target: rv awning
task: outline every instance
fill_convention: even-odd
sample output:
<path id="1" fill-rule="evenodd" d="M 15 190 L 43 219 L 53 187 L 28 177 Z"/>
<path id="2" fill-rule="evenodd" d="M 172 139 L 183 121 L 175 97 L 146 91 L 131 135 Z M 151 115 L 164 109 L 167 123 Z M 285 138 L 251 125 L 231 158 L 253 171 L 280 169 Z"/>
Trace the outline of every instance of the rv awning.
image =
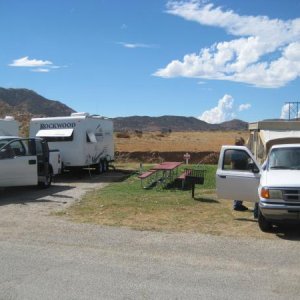
<path id="1" fill-rule="evenodd" d="M 296 138 L 300 139 L 300 131 L 293 130 L 289 131 L 287 129 L 287 131 L 261 130 L 260 133 L 261 139 L 264 145 L 266 145 L 269 141 L 283 139 L 296 139 Z"/>
<path id="2" fill-rule="evenodd" d="M 39 130 L 37 134 L 35 135 L 38 137 L 68 137 L 72 136 L 73 132 L 74 129 L 52 129 L 50 130 Z"/>

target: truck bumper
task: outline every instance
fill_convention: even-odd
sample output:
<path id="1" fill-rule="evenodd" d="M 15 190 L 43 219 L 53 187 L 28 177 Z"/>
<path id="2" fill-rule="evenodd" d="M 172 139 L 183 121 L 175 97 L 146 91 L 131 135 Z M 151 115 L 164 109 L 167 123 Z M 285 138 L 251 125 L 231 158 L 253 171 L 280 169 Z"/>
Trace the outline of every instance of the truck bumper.
<path id="1" fill-rule="evenodd" d="M 300 221 L 300 205 L 294 205 L 274 203 L 268 203 L 260 202 L 259 205 L 260 210 L 265 218 L 270 221 L 276 221 L 280 222 L 291 221 Z"/>

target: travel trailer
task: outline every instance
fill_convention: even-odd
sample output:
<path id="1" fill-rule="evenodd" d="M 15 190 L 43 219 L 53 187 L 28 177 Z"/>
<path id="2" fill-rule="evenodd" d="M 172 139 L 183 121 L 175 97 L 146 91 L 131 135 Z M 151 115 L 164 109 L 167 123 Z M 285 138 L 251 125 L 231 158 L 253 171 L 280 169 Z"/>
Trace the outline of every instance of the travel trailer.
<path id="1" fill-rule="evenodd" d="M 18 136 L 19 134 L 19 122 L 14 119 L 15 118 L 11 116 L 7 116 L 3 119 L 0 119 L 0 136 Z"/>
<path id="2" fill-rule="evenodd" d="M 250 132 L 250 135 L 247 146 L 254 155 L 254 156 L 259 163 L 263 163 L 266 158 L 271 146 L 281 144 L 300 143 L 300 121 L 270 120 L 272 121 L 262 121 L 251 123 L 250 122 L 248 127 Z"/>
<path id="3" fill-rule="evenodd" d="M 73 113 L 69 116 L 63 117 L 33 118 L 30 122 L 30 137 L 38 137 L 46 139 L 50 149 L 57 149 L 60 151 L 63 169 L 75 169 L 87 167 L 94 167 L 99 174 L 108 170 L 109 163 L 114 160 L 113 124 L 112 120 L 96 115 L 90 115 L 87 113 Z"/>

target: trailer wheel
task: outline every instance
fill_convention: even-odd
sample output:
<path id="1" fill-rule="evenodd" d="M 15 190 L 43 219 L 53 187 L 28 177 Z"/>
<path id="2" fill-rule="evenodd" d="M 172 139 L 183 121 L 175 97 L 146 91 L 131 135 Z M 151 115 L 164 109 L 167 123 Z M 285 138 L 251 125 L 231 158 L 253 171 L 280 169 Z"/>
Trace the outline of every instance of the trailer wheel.
<path id="1" fill-rule="evenodd" d="M 103 172 L 107 172 L 108 170 L 108 163 L 106 159 L 102 161 L 103 165 Z"/>
<path id="2" fill-rule="evenodd" d="M 101 160 L 96 166 L 96 173 L 99 174 L 103 173 L 103 164 Z"/>

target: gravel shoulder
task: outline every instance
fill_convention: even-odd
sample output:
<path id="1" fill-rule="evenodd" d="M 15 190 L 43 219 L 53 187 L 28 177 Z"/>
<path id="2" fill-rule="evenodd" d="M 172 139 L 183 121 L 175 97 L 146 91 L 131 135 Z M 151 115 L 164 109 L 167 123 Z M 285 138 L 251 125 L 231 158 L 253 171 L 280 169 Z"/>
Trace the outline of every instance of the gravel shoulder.
<path id="1" fill-rule="evenodd" d="M 185 233 L 165 233 L 142 231 L 85 224 L 76 224 L 50 214 L 65 208 L 78 200 L 87 191 L 105 186 L 108 182 L 117 180 L 118 174 L 107 174 L 74 180 L 70 178 L 56 181 L 51 189 L 45 190 L 30 188 L 9 189 L 1 193 L 0 210 L 0 299 L 169 299 L 192 299 L 196 298 L 213 299 L 287 299 L 299 299 L 300 265 L 298 258 L 300 249 L 299 240 L 262 240 L 247 238 L 237 238 Z"/>

